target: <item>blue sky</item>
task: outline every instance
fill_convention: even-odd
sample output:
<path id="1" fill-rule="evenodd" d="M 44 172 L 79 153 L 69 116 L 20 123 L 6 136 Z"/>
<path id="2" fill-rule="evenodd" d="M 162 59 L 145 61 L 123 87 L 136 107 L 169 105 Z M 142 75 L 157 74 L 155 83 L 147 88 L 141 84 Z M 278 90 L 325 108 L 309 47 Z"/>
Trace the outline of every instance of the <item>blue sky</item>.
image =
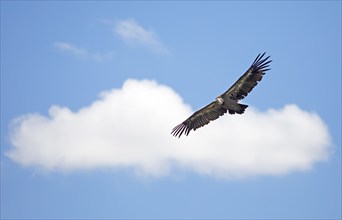
<path id="1" fill-rule="evenodd" d="M 1 219 L 121 218 L 144 218 L 303 219 L 341 219 L 341 1 L 274 2 L 270 1 L 184 2 L 113 2 L 109 1 L 95 2 L 35 2 L 1 1 Z M 170 135 L 171 129 L 195 111 L 210 102 L 238 79 L 249 66 L 257 54 L 265 52 L 272 58 L 271 68 L 262 81 L 243 102 L 250 106 L 243 115 L 226 115 L 189 135 L 178 139 Z"/>

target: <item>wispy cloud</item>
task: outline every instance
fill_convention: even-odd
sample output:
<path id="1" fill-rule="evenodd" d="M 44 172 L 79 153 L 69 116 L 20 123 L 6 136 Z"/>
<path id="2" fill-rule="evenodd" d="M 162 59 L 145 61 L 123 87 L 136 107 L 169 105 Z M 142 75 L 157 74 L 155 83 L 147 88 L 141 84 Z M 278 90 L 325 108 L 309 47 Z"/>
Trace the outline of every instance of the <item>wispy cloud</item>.
<path id="1" fill-rule="evenodd" d="M 128 79 L 121 88 L 102 93 L 99 99 L 74 113 L 67 107 L 51 106 L 48 117 L 40 114 L 28 114 L 14 120 L 11 141 L 13 147 L 5 154 L 16 162 L 25 166 L 39 167 L 48 170 L 63 170 L 68 171 L 111 167 L 117 169 L 133 170 L 140 174 L 159 176 L 167 175 L 181 169 L 205 175 L 227 178 L 242 178 L 261 175 L 280 175 L 295 171 L 308 170 L 318 161 L 326 160 L 329 156 L 331 143 L 329 133 L 326 126 L 317 114 L 305 111 L 294 105 L 287 105 L 280 109 L 271 109 L 261 112 L 251 107 L 242 115 L 226 115 L 204 127 L 191 133 L 188 137 L 176 138 L 169 134 L 173 127 L 192 113 L 191 109 L 174 90 L 167 86 L 161 85 L 154 81 Z"/>
<path id="2" fill-rule="evenodd" d="M 156 53 L 161 54 L 169 54 L 169 51 L 159 38 L 157 34 L 154 31 L 147 29 L 132 19 L 127 19 L 129 20 L 120 20 L 115 22 L 114 25 L 114 33 L 115 33 L 123 40 L 127 43 L 134 46 L 142 46 Z M 104 20 L 100 21 L 104 22 L 108 23 L 108 21 Z"/>
<path id="3" fill-rule="evenodd" d="M 66 42 L 55 42 L 53 45 L 58 51 L 69 54 L 78 58 L 83 59 L 91 59 L 100 62 L 107 61 L 112 59 L 114 53 L 113 51 L 103 52 L 91 52 L 84 48 L 78 47 L 70 43 Z"/>
<path id="4" fill-rule="evenodd" d="M 72 55 L 80 58 L 84 58 L 88 57 L 88 53 L 85 49 L 77 47 L 76 46 L 69 43 L 63 42 L 55 42 L 53 45 L 55 48 L 62 52 L 68 53 Z"/>

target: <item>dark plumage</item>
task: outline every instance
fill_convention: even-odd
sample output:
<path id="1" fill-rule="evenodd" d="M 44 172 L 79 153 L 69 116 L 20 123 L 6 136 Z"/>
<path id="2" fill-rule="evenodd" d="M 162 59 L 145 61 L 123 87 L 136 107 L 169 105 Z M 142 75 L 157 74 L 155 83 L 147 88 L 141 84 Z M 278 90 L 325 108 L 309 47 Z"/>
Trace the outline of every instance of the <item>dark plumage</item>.
<path id="1" fill-rule="evenodd" d="M 268 68 L 271 61 L 272 60 L 268 60 L 270 56 L 263 58 L 265 53 L 258 55 L 250 67 L 229 89 L 224 93 L 216 98 L 213 102 L 192 114 L 190 117 L 180 124 L 173 128 L 171 135 L 180 137 L 183 133 L 188 136 L 191 130 L 195 130 L 201 127 L 218 118 L 224 114 L 228 111 L 229 114 L 243 114 L 248 105 L 238 103 L 238 101 L 246 97 L 251 90 L 255 87 L 262 78 L 266 71 L 271 70 Z"/>

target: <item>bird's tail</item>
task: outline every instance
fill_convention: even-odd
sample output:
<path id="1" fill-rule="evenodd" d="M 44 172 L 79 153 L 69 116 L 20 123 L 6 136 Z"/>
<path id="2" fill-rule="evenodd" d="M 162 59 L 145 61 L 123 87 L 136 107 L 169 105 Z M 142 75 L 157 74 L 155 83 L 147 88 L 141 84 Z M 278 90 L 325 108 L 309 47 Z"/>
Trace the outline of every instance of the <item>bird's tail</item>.
<path id="1" fill-rule="evenodd" d="M 239 104 L 235 106 L 237 107 L 233 110 L 230 110 L 229 108 L 229 114 L 235 114 L 235 113 L 239 114 L 243 114 L 245 110 L 248 106 L 249 105 L 241 104 L 237 103 Z"/>

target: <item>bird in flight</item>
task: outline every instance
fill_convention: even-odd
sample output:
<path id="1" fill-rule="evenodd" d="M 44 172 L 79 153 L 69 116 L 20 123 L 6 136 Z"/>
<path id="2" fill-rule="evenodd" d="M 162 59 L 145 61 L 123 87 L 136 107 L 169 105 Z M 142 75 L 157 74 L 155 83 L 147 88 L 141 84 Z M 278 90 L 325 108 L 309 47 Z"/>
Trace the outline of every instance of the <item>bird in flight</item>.
<path id="1" fill-rule="evenodd" d="M 272 60 L 268 60 L 270 56 L 264 58 L 265 53 L 264 53 L 257 56 L 252 64 L 249 68 L 228 90 L 218 97 L 212 102 L 206 106 L 192 114 L 190 117 L 180 124 L 173 128 L 171 134 L 179 137 L 183 134 L 188 135 L 191 130 L 195 130 L 207 124 L 211 121 L 215 120 L 226 113 L 228 111 L 229 114 L 243 114 L 248 105 L 238 103 L 238 101 L 246 97 L 251 90 L 255 87 L 262 78 L 266 71 L 271 70 L 268 68 Z"/>

